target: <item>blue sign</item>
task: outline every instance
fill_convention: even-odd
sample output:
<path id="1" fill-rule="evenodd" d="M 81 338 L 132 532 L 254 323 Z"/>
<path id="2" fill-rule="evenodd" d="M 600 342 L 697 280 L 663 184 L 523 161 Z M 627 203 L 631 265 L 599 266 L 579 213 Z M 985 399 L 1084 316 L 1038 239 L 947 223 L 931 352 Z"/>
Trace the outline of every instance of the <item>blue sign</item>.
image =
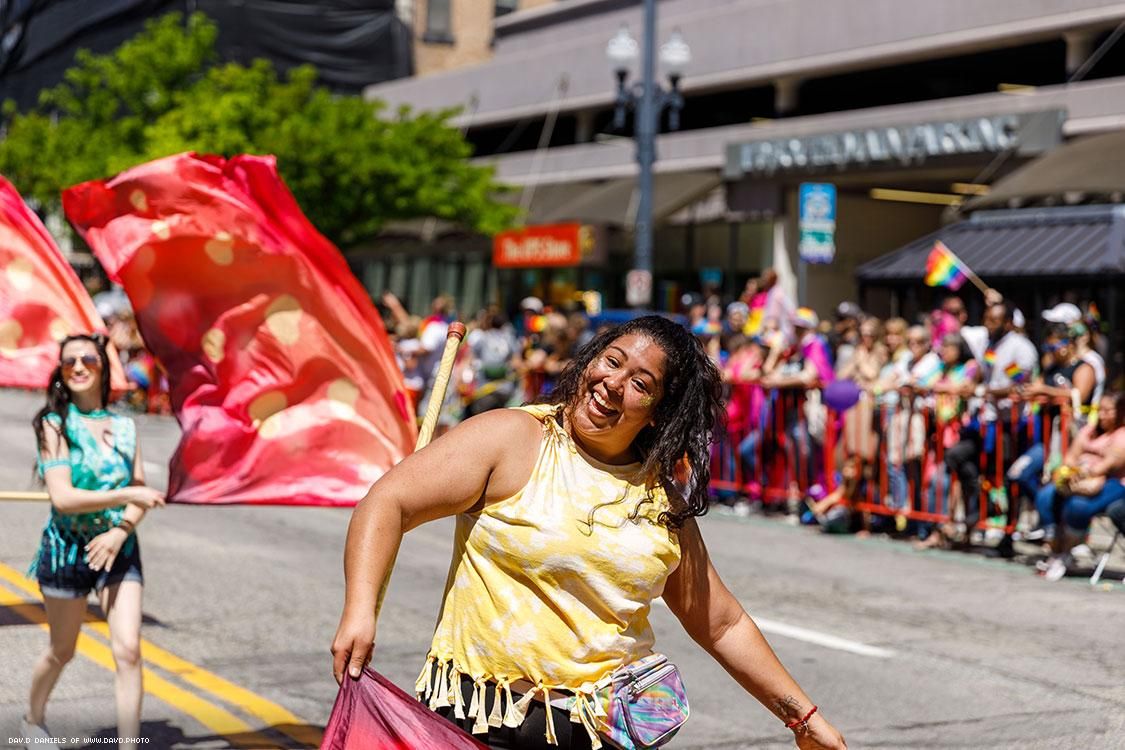
<path id="1" fill-rule="evenodd" d="M 823 183 L 801 183 L 799 190 L 799 237 L 798 248 L 800 259 L 808 263 L 821 264 L 831 263 L 835 254 L 834 238 L 836 223 L 836 189 L 834 185 Z"/>

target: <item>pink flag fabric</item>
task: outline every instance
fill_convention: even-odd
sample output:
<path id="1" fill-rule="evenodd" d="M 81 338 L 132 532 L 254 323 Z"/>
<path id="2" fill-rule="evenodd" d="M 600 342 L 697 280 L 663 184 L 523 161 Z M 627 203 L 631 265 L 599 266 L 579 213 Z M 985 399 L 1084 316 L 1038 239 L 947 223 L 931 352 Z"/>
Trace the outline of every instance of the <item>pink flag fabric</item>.
<path id="1" fill-rule="evenodd" d="M 110 274 L 129 294 L 144 340 L 166 368 L 171 386 L 171 403 L 184 433 L 170 466 L 169 498 L 175 502 L 213 504 L 354 505 L 376 480 L 413 450 L 416 433 L 401 375 L 379 314 L 338 250 L 312 226 L 279 176 L 273 156 L 241 156 L 233 158 L 180 154 L 135 167 L 109 180 L 88 182 L 68 189 L 62 197 L 66 213 Z"/>
<path id="2" fill-rule="evenodd" d="M 0 386 L 30 388 L 46 388 L 52 370 L 58 365 L 58 342 L 68 334 L 106 332 L 106 328 L 85 288 L 40 220 L 25 203 L 16 189 L 4 178 L 0 176 Z M 111 385 L 114 391 L 122 391 L 127 387 L 119 360 L 114 353 L 111 357 Z"/>
<path id="3" fill-rule="evenodd" d="M 368 667 L 358 680 L 346 677 L 341 685 L 324 734 L 320 750 L 487 750 L 487 747 L 449 722 L 438 716 L 412 696 L 403 691 L 381 675 Z"/>

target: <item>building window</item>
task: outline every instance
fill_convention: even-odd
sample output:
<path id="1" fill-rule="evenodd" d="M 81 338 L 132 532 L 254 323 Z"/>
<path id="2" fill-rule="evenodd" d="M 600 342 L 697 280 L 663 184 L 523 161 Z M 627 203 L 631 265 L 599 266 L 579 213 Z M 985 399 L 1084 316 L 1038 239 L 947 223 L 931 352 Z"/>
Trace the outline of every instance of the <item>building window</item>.
<path id="1" fill-rule="evenodd" d="M 518 10 L 519 0 L 495 0 L 494 13 L 495 17 L 499 17 Z"/>
<path id="2" fill-rule="evenodd" d="M 451 0 L 428 0 L 426 7 L 426 28 L 423 38 L 423 42 L 448 44 L 453 42 Z"/>

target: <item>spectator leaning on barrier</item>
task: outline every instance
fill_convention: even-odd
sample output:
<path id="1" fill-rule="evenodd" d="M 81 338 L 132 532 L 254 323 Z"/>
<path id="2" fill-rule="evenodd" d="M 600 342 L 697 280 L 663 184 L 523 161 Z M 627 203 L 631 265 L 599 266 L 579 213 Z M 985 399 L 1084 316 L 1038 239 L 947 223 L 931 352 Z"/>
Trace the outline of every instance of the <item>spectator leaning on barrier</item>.
<path id="1" fill-rule="evenodd" d="M 1024 336 L 1014 330 L 1013 307 L 1005 301 L 994 301 L 986 310 L 982 327 L 962 327 L 961 334 L 981 369 L 983 384 L 977 388 L 977 398 L 970 406 L 973 418 L 961 431 L 960 441 L 945 453 L 947 468 L 960 479 L 965 508 L 966 531 L 971 531 L 980 519 L 980 457 L 983 450 L 995 461 L 997 441 L 1004 441 L 1004 456 L 1014 455 L 1009 432 L 997 427 L 999 410 L 1010 409 L 1010 398 L 1021 384 L 1027 382 L 1037 371 L 1038 354 L 1033 344 Z M 1008 509 L 1009 515 L 1018 510 L 1018 503 L 1011 502 Z M 1005 554 L 1010 548 L 1010 540 L 1006 539 L 1001 549 Z"/>
<path id="2" fill-rule="evenodd" d="M 844 414 L 844 446 L 846 458 L 856 458 L 869 465 L 874 459 L 878 449 L 878 434 L 875 428 L 875 401 L 873 391 L 888 360 L 888 354 L 881 340 L 882 326 L 877 318 L 867 318 L 859 325 L 859 340 L 851 357 L 837 365 L 835 373 L 837 379 L 854 381 L 861 391 L 860 401 Z M 861 472 L 861 478 L 867 476 Z"/>
<path id="3" fill-rule="evenodd" d="M 959 445 L 971 428 L 964 425 L 969 397 L 975 392 L 980 375 L 978 363 L 972 356 L 961 335 L 957 333 L 948 333 L 943 339 L 940 347 L 939 364 L 936 371 L 924 370 L 924 376 L 916 380 L 916 388 L 932 394 L 928 401 L 936 419 L 936 436 L 925 464 L 923 479 L 927 497 L 926 512 L 953 516 L 950 502 L 952 473 L 948 464 L 948 451 Z M 946 546 L 956 533 L 952 527 L 941 528 L 929 523 L 919 524 L 919 536 L 923 539 L 922 548 Z M 963 483 L 961 488 L 966 517 L 970 514 Z M 945 452 L 946 460 L 939 462 L 939 450 Z M 973 497 L 979 499 L 979 489 Z"/>
<path id="4" fill-rule="evenodd" d="M 823 469 L 822 443 L 825 426 L 823 408 L 819 402 L 819 391 L 813 389 L 831 383 L 834 379 L 828 345 L 817 332 L 818 318 L 813 310 L 803 307 L 796 311 L 791 320 L 797 339 L 784 364 L 775 372 L 763 379 L 763 387 L 775 389 L 804 389 L 804 415 L 793 409 L 787 409 L 784 415 L 787 440 L 796 448 L 800 455 L 799 465 L 806 467 L 806 478 L 809 485 L 817 481 Z"/>

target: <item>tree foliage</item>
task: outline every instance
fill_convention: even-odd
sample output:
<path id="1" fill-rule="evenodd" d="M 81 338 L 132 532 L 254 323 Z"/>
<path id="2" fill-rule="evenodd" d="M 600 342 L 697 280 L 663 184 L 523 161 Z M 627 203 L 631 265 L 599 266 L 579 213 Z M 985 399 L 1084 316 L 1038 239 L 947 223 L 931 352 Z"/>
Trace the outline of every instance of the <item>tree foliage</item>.
<path id="1" fill-rule="evenodd" d="M 266 153 L 277 155 L 279 170 L 314 225 L 336 242 L 346 245 L 375 233 L 386 221 L 433 216 L 493 234 L 513 222 L 516 210 L 496 198 L 503 191 L 490 169 L 470 164 L 471 146 L 449 122 L 454 110 L 415 113 L 404 109 L 389 114 L 384 104 L 336 94 L 316 85 L 316 70 L 305 65 L 280 76 L 269 61 L 214 65 L 216 28 L 205 15 L 170 15 L 148 22 L 143 32 L 105 56 L 80 52 L 61 84 L 42 93 L 36 109 L 21 113 L 5 104 L 5 137 L 0 143 L 0 169 L 20 190 L 47 205 L 57 205 L 61 189 L 82 181 L 105 177 L 142 162 L 182 151 L 223 154 Z"/>

